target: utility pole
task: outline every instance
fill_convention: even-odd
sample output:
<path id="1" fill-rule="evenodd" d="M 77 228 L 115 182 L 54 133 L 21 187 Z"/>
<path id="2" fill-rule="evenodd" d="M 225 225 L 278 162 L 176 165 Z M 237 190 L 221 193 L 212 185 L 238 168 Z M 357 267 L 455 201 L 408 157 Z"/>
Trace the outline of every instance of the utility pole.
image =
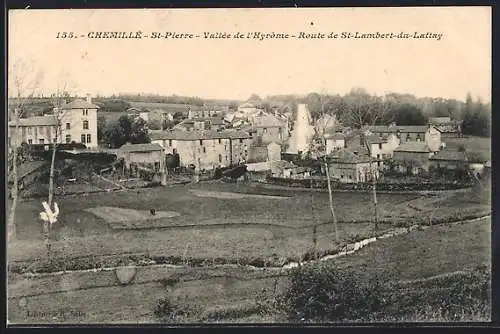
<path id="1" fill-rule="evenodd" d="M 333 218 L 335 233 L 335 239 L 337 243 L 339 240 L 337 224 L 337 222 L 334 210 L 332 194 L 329 171 L 328 164 L 325 159 L 325 165 L 327 178 L 329 197 L 329 201 L 331 213 Z"/>

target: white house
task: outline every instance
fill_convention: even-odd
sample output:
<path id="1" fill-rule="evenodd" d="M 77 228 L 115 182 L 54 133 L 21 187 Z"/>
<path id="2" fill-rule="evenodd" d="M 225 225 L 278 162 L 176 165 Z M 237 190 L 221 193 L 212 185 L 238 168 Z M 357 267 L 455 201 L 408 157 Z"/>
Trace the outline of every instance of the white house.
<path id="1" fill-rule="evenodd" d="M 9 127 L 8 136 L 10 145 L 13 138 L 17 138 L 18 143 L 37 144 L 49 144 L 55 142 L 56 136 L 56 130 L 59 125 L 60 129 L 57 140 L 58 143 L 82 143 L 91 148 L 98 147 L 97 128 L 97 111 L 99 107 L 93 104 L 90 95 L 85 100 L 81 99 L 77 99 L 69 103 L 62 105 L 59 111 L 59 121 L 54 114 L 43 116 L 37 116 L 26 118 L 21 118 L 18 125 L 19 129 L 19 135 L 15 134 L 16 125 L 15 121 L 9 122 Z"/>
<path id="2" fill-rule="evenodd" d="M 345 145 L 345 136 L 341 133 L 330 133 L 325 135 L 326 147 L 326 154 L 329 154 L 336 150 L 344 149 Z"/>

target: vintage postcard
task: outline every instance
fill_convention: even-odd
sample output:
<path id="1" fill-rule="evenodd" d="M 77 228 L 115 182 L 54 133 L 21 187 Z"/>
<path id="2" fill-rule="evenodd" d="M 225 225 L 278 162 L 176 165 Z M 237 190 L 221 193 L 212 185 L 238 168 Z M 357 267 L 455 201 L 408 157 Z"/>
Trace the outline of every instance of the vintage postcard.
<path id="1" fill-rule="evenodd" d="M 8 10 L 8 204 L 6 209 L 8 324 L 160 324 L 211 323 L 290 324 L 410 322 L 474 322 L 491 320 L 491 7 L 409 7 L 399 8 L 152 9 Z"/>

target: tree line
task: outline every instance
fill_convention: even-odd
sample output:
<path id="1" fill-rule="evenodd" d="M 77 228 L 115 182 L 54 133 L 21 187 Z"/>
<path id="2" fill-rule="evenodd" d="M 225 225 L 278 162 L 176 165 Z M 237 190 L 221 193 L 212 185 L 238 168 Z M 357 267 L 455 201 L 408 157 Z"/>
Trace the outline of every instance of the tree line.
<path id="1" fill-rule="evenodd" d="M 462 121 L 464 135 L 489 136 L 491 132 L 491 105 L 483 102 L 479 99 L 474 100 L 470 94 L 467 95 L 465 102 L 453 99 L 433 98 L 419 98 L 409 94 L 401 94 L 393 93 L 382 96 L 369 95 L 364 89 L 357 88 L 342 96 L 316 93 L 312 93 L 300 99 L 299 102 L 306 103 L 313 119 L 317 120 L 325 114 L 334 115 L 346 126 L 359 127 L 360 120 L 367 124 L 388 124 L 392 122 L 402 125 L 425 125 L 431 117 L 449 117 L 453 120 Z M 362 119 L 353 120 L 352 113 L 359 115 L 364 115 Z M 375 120 L 372 115 L 383 115 Z"/>

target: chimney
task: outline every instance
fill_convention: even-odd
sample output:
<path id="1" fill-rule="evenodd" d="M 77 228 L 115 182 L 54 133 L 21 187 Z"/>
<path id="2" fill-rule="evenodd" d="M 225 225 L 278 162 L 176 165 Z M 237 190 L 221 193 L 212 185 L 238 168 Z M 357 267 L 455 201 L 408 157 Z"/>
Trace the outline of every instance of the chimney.
<path id="1" fill-rule="evenodd" d="M 87 94 L 86 96 L 86 100 L 88 103 L 92 103 L 92 98 L 91 94 Z"/>

